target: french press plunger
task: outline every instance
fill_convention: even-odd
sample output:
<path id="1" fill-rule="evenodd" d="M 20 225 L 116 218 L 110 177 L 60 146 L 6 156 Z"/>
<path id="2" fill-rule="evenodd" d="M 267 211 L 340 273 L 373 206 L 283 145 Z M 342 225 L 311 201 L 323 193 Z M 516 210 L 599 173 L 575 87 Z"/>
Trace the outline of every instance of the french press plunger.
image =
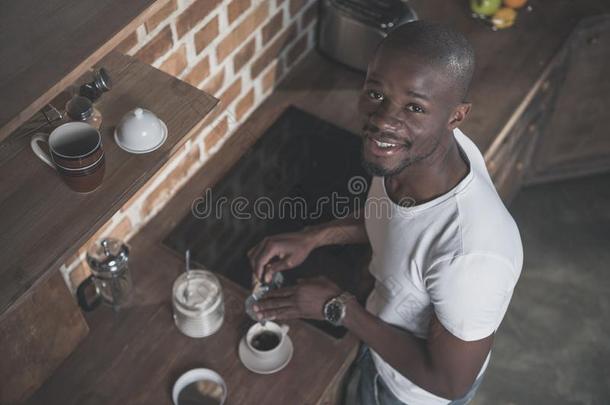
<path id="1" fill-rule="evenodd" d="M 131 296 L 132 282 L 128 267 L 129 246 L 117 239 L 111 238 L 105 238 L 94 243 L 87 251 L 87 262 L 91 269 L 92 274 L 79 285 L 77 291 L 78 304 L 86 311 L 90 311 L 94 309 L 102 302 L 110 306 L 116 311 L 128 304 Z M 94 292 L 90 293 L 93 288 Z"/>

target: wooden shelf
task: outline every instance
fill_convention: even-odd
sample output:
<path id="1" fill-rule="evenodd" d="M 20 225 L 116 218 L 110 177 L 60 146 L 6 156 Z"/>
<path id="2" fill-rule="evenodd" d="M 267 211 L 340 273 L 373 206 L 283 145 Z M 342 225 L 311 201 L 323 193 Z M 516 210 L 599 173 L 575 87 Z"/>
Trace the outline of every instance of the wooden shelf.
<path id="1" fill-rule="evenodd" d="M 0 316 L 47 272 L 54 271 L 85 242 L 185 143 L 187 138 L 200 129 L 204 118 L 218 101 L 210 95 L 133 58 L 112 51 L 97 65 L 106 67 L 114 81 L 113 89 L 103 95 L 97 106 L 103 115 L 102 134 L 106 160 L 106 171 L 103 184 L 92 193 L 80 194 L 69 189 L 55 172 L 39 160 L 32 152 L 29 145 L 30 137 L 14 133 L 0 145 L 0 221 L 2 228 L 0 239 Z M 169 134 L 166 143 L 158 150 L 144 155 L 129 154 L 118 147 L 113 138 L 114 127 L 125 113 L 137 107 L 143 107 L 156 113 L 167 125 Z"/>
<path id="2" fill-rule="evenodd" d="M 113 49 L 151 15 L 163 6 L 167 0 L 103 0 L 20 0 L 3 2 L 0 17 L 0 108 L 0 141 L 4 140 L 17 128 Z"/>

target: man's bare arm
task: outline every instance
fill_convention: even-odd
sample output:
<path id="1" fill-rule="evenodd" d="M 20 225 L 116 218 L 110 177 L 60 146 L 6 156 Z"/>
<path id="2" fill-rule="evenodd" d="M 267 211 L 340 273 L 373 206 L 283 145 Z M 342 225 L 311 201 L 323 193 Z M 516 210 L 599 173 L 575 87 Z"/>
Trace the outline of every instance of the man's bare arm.
<path id="1" fill-rule="evenodd" d="M 371 314 L 353 299 L 348 304 L 344 325 L 377 353 L 398 372 L 419 386 L 437 395 L 447 399 L 457 399 L 465 395 L 473 383 L 489 352 L 493 341 L 493 334 L 477 341 L 464 341 L 454 336 L 444 328 L 435 315 L 431 319 L 427 340 L 421 339 L 406 331 L 389 324 Z"/>
<path id="2" fill-rule="evenodd" d="M 305 228 L 305 232 L 311 232 L 315 241 L 315 247 L 331 245 L 352 244 L 360 244 L 369 243 L 368 237 L 364 225 L 364 220 L 360 211 L 349 215 L 348 217 L 331 221 L 321 224 Z"/>

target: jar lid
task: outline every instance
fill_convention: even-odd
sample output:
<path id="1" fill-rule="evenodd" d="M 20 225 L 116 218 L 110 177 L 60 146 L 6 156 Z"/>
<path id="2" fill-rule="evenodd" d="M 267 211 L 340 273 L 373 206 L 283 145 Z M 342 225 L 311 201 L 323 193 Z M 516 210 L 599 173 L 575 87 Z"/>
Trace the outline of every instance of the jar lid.
<path id="1" fill-rule="evenodd" d="M 83 121 L 87 119 L 92 115 L 93 111 L 93 106 L 91 100 L 85 97 L 81 96 L 74 96 L 68 103 L 66 107 L 67 113 L 70 118 L 74 120 Z"/>
<path id="2" fill-rule="evenodd" d="M 94 243 L 87 251 L 87 261 L 93 273 L 98 276 L 111 275 L 122 270 L 127 267 L 129 252 L 129 247 L 120 240 L 113 238 L 104 238 Z"/>
<path id="3" fill-rule="evenodd" d="M 104 92 L 111 90 L 112 86 L 112 81 L 109 74 L 108 73 L 105 68 L 100 68 L 98 72 L 96 73 L 94 81 L 96 88 L 101 91 Z"/>
<path id="4" fill-rule="evenodd" d="M 173 302 L 184 310 L 193 311 L 199 315 L 210 313 L 216 309 L 223 299 L 222 288 L 219 279 L 211 272 L 207 270 L 191 270 L 187 273 L 182 273 L 175 281 L 173 287 Z"/>

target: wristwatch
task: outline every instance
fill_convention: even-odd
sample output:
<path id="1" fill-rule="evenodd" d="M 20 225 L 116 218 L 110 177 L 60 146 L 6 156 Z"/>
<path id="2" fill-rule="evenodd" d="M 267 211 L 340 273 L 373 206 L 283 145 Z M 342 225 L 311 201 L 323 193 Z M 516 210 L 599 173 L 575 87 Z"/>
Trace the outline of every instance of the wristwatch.
<path id="1" fill-rule="evenodd" d="M 346 303 L 353 295 L 347 292 L 344 292 L 338 296 L 332 298 L 328 300 L 325 304 L 323 308 L 323 312 L 325 320 L 336 326 L 341 326 L 346 314 Z"/>

